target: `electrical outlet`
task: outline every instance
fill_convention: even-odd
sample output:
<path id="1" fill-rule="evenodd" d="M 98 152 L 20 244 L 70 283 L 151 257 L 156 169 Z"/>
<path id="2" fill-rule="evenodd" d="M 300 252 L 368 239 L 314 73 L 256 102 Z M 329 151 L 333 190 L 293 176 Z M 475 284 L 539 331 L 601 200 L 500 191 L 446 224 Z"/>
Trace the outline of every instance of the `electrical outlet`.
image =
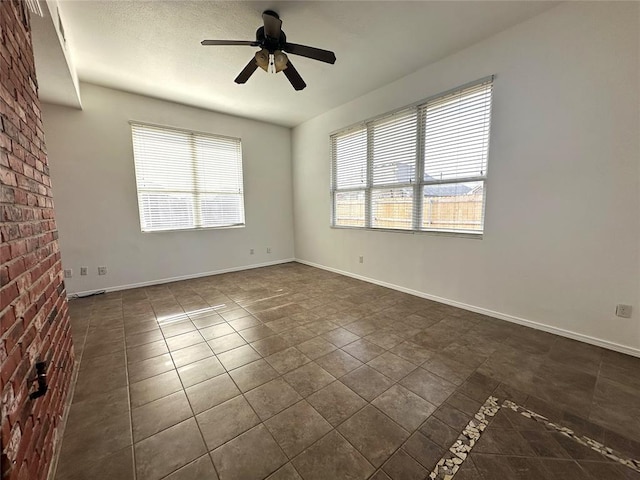
<path id="1" fill-rule="evenodd" d="M 64 269 L 64 278 L 72 278 L 73 274 L 73 270 L 71 269 Z"/>
<path id="2" fill-rule="evenodd" d="M 364 263 L 364 258 L 363 256 L 359 256 L 359 263 L 362 263 L 360 264 Z"/>
<path id="3" fill-rule="evenodd" d="M 253 255 L 254 254 L 254 250 L 252 247 L 250 250 L 250 255 Z"/>
<path id="4" fill-rule="evenodd" d="M 269 254 L 271 253 L 271 247 L 267 247 L 266 251 L 268 255 Z"/>
<path id="5" fill-rule="evenodd" d="M 107 267 L 105 266 L 99 266 L 98 269 L 98 275 L 106 275 L 107 273 Z"/>
<path id="6" fill-rule="evenodd" d="M 616 314 L 618 317 L 625 318 L 631 318 L 632 312 L 632 306 L 630 305 L 618 304 L 616 307 Z"/>
<path id="7" fill-rule="evenodd" d="M 80 274 L 81 276 L 85 276 L 88 275 L 88 267 L 84 266 L 80 267 Z"/>

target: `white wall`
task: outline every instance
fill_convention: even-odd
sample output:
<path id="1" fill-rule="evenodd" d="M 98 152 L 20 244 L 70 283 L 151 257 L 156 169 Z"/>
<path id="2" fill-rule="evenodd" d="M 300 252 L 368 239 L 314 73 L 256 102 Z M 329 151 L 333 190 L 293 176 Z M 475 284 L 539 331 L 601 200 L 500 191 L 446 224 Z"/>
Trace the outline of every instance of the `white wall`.
<path id="1" fill-rule="evenodd" d="M 65 281 L 69 293 L 117 287 L 289 259 L 293 257 L 292 199 L 290 129 L 184 106 L 87 84 L 81 84 L 83 111 L 44 103 L 43 115 L 50 165 L 63 266 L 74 270 L 74 277 Z M 129 120 L 134 120 L 242 138 L 246 221 L 246 228 L 195 231 L 140 233 L 130 126 Z M 107 276 L 97 276 L 98 265 L 108 266 Z M 80 266 L 88 266 L 90 274 L 84 278 L 79 275 Z M 272 248 L 272 254 L 265 253 L 267 246 Z M 250 247 L 255 249 L 255 255 L 248 254 Z"/>
<path id="2" fill-rule="evenodd" d="M 564 329 L 575 337 L 640 355 L 639 157 L 639 73 L 638 3 L 569 2 L 296 127 L 293 132 L 294 217 L 296 257 L 302 260 L 467 305 L 510 320 L 538 322 L 548 329 Z M 485 232 L 483 240 L 432 235 L 329 229 L 329 171 L 330 167 L 329 132 L 416 101 L 490 74 L 496 74 L 487 191 Z M 616 303 L 629 303 L 635 307 L 633 319 L 620 319 L 613 314 Z M 358 264 L 358 255 L 365 255 L 365 264 Z"/>

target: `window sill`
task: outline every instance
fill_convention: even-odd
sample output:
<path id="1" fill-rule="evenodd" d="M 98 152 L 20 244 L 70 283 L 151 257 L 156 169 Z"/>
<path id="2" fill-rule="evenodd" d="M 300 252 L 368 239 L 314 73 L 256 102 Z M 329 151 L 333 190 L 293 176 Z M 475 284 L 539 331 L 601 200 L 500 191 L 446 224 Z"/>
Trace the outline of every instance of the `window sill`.
<path id="1" fill-rule="evenodd" d="M 378 228 L 355 227 L 343 226 L 334 226 L 330 225 L 330 229 L 341 230 L 350 230 L 371 231 L 393 233 L 412 234 L 440 236 L 466 238 L 479 240 L 483 240 L 483 232 L 473 233 L 470 232 L 437 230 L 404 230 L 400 229 Z"/>
<path id="2" fill-rule="evenodd" d="M 141 233 L 146 234 L 161 233 L 184 232 L 204 231 L 217 230 L 238 229 L 247 227 L 245 223 L 240 225 L 234 225 L 214 227 L 200 227 L 192 228 L 176 229 L 154 230 L 141 230 Z"/>

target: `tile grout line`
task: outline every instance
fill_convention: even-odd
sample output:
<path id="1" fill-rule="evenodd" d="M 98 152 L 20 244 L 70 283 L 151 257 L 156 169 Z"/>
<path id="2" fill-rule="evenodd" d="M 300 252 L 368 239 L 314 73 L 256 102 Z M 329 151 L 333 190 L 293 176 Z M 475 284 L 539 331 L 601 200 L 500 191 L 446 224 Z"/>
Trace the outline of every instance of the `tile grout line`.
<path id="1" fill-rule="evenodd" d="M 557 424 L 550 421 L 545 417 L 536 413 L 509 400 L 504 400 L 503 407 L 509 408 L 515 412 L 525 417 L 543 424 L 550 429 L 554 430 L 582 445 L 586 446 L 608 458 L 640 473 L 640 460 L 625 457 L 618 452 L 609 447 L 586 436 L 587 435 L 578 436 L 572 429 Z"/>
<path id="2" fill-rule="evenodd" d="M 604 354 L 600 356 L 600 360 L 597 372 L 595 376 L 595 382 L 593 390 L 590 399 L 589 412 L 586 419 L 589 420 L 591 419 L 591 415 L 593 412 L 594 408 L 597 389 L 601 379 L 605 380 L 605 378 L 601 376 L 602 367 L 604 362 Z"/>
<path id="3" fill-rule="evenodd" d="M 124 346 L 124 351 L 125 371 L 127 386 L 127 395 L 129 410 L 130 429 L 131 441 L 131 445 L 133 464 L 133 479 L 136 480 L 137 478 L 137 468 L 135 446 L 135 442 L 133 428 L 133 410 L 131 402 L 131 398 L 129 376 L 129 368 L 127 352 L 126 337 L 126 331 L 124 325 L 124 302 L 122 298 L 121 298 L 123 321 L 123 330 L 124 336 L 123 340 Z"/>
<path id="4" fill-rule="evenodd" d="M 265 423 L 260 417 L 257 413 L 254 408 L 251 404 L 247 399 L 245 395 L 246 392 L 243 392 L 238 385 L 233 377 L 229 372 L 234 369 L 229 370 L 218 358 L 214 351 L 213 355 L 218 359 L 218 360 L 233 383 L 240 393 L 239 396 L 242 396 L 244 400 L 249 406 L 258 420 L 260 422 L 256 425 L 228 440 L 221 445 L 215 448 L 219 448 L 231 441 L 259 425 L 264 425 L 264 428 L 287 459 L 287 463 L 291 463 L 291 461 L 286 454 L 271 432 L 264 423 Z M 273 368 L 265 359 L 260 353 L 256 351 L 260 355 L 262 360 L 264 360 L 266 364 Z M 267 476 L 269 476 L 282 467 L 281 464 L 274 472 L 270 472 Z M 229 325 L 229 321 L 228 321 L 222 317 L 227 325 Z M 255 351 L 248 341 L 245 345 L 248 345 Z M 214 464 L 215 469 L 215 464 L 212 458 L 212 464 Z M 264 325 L 264 323 L 260 320 L 261 324 Z M 210 456 L 211 451 L 207 452 Z M 236 329 L 236 334 L 240 334 L 238 332 Z M 247 341 L 242 337 L 245 342 Z M 241 366 L 235 368 L 241 368 Z M 254 388 L 258 388 L 260 385 Z M 250 314 L 249 316 L 254 316 Z M 220 353 L 225 353 L 224 351 Z M 295 471 L 295 467 L 291 466 L 293 467 Z M 229 351 L 234 350 L 230 349 Z M 237 396 L 232 398 L 236 398 L 238 395 Z M 244 366 L 249 364 L 245 364 Z M 217 406 L 211 408 L 215 408 Z M 235 327 L 230 327 L 233 328 Z M 253 362 L 248 362 L 251 363 Z M 226 402 L 221 402 L 224 403 Z M 196 422 L 197 424 L 197 419 Z M 206 446 L 206 441 L 205 444 Z M 212 351 L 213 352 L 213 348 Z"/>
<path id="5" fill-rule="evenodd" d="M 436 464 L 428 477 L 430 480 L 447 480 L 452 479 L 459 470 L 464 462 L 469 456 L 470 452 L 477 443 L 489 423 L 488 417 L 494 417 L 501 407 L 497 404 L 498 398 L 490 395 L 485 402 L 467 424 L 456 440 Z"/>
<path id="6" fill-rule="evenodd" d="M 167 342 L 167 337 L 162 329 L 159 324 L 159 329 L 161 333 L 167 347 L 171 360 L 174 365 L 174 369 L 182 387 L 182 391 L 187 400 L 187 402 L 192 413 L 192 417 L 201 436 L 202 441 L 205 447 L 206 452 L 205 454 L 209 459 L 217 476 L 219 477 L 219 474 L 212 459 L 203 433 L 197 420 L 195 412 L 186 392 L 186 388 L 184 384 L 182 379 L 179 374 L 177 365 L 176 365 L 170 348 Z M 179 466 L 177 469 L 173 470 L 163 477 L 161 478 L 165 478 L 195 461 L 197 458 L 184 465 Z M 182 309 L 186 318 L 188 318 L 191 323 L 194 321 L 188 315 L 180 303 L 176 300 Z M 156 315 L 156 323 L 157 321 L 157 315 L 152 302 L 150 302 L 152 310 L 154 311 L 154 315 Z M 217 359 L 217 357 L 211 348 L 206 341 L 205 342 L 211 351 L 213 356 Z M 183 422 L 179 422 L 173 426 L 177 425 Z M 198 328 L 195 330 L 199 332 Z M 209 303 L 205 301 L 207 304 Z M 167 429 L 161 430 L 163 431 Z"/>

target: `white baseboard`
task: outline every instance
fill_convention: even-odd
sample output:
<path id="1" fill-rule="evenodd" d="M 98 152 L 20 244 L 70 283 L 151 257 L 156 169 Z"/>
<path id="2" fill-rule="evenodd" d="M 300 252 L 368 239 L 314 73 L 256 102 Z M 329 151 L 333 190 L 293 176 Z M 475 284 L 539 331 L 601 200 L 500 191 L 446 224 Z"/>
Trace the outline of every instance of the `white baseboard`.
<path id="1" fill-rule="evenodd" d="M 640 358 L 640 349 L 635 348 L 604 340 L 552 326 L 515 316 L 467 304 L 453 300 L 429 294 L 401 286 L 334 268 L 300 259 L 295 259 L 296 262 L 336 273 L 406 293 L 423 298 L 452 306 L 525 326 L 579 341 Z"/>
<path id="2" fill-rule="evenodd" d="M 221 274 L 270 266 L 287 263 L 294 262 L 294 257 L 257 264 L 249 265 L 198 273 L 179 276 L 130 284 L 107 287 L 93 290 L 68 293 L 67 298 L 73 298 L 79 296 L 89 295 L 98 292 L 112 292 L 130 289 L 157 285 L 179 281 L 192 279 Z"/>

